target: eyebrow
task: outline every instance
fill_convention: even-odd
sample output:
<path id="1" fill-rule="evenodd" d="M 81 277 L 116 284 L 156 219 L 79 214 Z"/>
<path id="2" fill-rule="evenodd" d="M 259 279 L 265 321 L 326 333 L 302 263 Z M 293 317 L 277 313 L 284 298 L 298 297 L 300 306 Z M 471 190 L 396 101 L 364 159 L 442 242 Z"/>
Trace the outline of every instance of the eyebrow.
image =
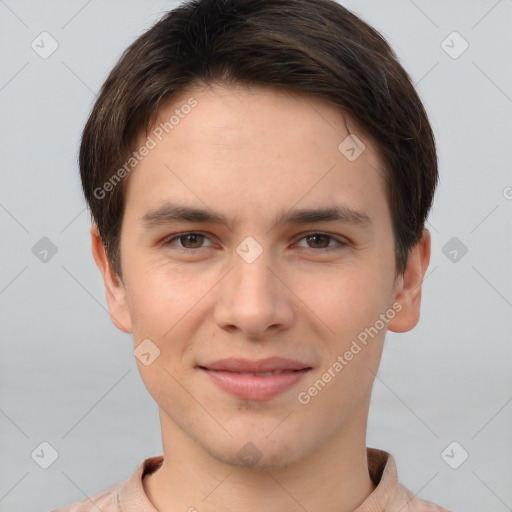
<path id="1" fill-rule="evenodd" d="M 207 209 L 186 206 L 174 203 L 167 203 L 156 209 L 148 211 L 141 219 L 143 225 L 147 230 L 176 222 L 212 223 L 224 225 L 231 229 L 227 217 L 220 213 Z M 335 221 L 341 223 L 371 227 L 372 223 L 370 217 L 365 213 L 340 205 L 323 208 L 307 209 L 295 209 L 278 215 L 275 224 L 284 224 L 299 225 L 304 224 Z"/>

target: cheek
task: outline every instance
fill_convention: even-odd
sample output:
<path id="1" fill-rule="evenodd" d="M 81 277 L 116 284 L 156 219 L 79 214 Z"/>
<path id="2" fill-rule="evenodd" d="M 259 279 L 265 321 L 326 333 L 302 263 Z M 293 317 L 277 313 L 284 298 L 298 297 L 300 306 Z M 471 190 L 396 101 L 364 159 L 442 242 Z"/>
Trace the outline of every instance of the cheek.
<path id="1" fill-rule="evenodd" d="M 148 339 L 157 347 L 158 357 L 148 367 L 137 360 L 139 371 L 146 387 L 160 407 L 164 408 L 169 396 L 178 402 L 183 392 L 178 382 L 185 384 L 190 376 L 189 371 L 193 362 L 193 356 L 202 337 L 198 334 L 204 320 L 198 317 L 205 314 L 205 301 L 212 285 L 208 279 L 201 277 L 193 277 L 187 272 L 163 270 L 162 267 L 150 267 L 140 274 L 132 274 L 131 300 L 134 346 L 135 350 L 142 341 Z"/>
<path id="2" fill-rule="evenodd" d="M 138 269 L 133 264 L 129 278 L 130 307 L 134 328 L 134 332 L 146 337 L 153 337 L 157 340 L 168 340 L 179 327 L 181 322 L 187 320 L 187 316 L 193 313 L 194 307 L 208 291 L 203 280 L 190 277 L 188 273 L 177 270 L 169 271 L 162 267 L 148 265 L 144 263 L 140 265 Z"/>
<path id="3" fill-rule="evenodd" d="M 296 277 L 295 285 L 298 290 L 297 295 L 306 298 L 305 302 L 314 314 L 323 321 L 326 327 L 326 335 L 336 338 L 342 343 L 346 342 L 348 338 L 356 336 L 360 330 L 373 324 L 380 314 L 387 309 L 393 283 L 389 277 L 379 265 L 379 263 L 365 265 L 361 264 L 327 271 L 322 278 L 319 274 Z"/>

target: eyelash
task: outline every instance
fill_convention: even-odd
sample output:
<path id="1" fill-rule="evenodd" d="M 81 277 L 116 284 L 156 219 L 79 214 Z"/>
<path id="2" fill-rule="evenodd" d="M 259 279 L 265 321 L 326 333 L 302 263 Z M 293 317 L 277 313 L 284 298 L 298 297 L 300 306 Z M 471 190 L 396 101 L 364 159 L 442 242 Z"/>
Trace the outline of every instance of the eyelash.
<path id="1" fill-rule="evenodd" d="M 309 248 L 310 249 L 317 252 L 330 252 L 342 249 L 350 244 L 343 239 L 327 233 L 319 232 L 310 232 L 303 235 L 299 240 L 300 241 L 306 238 L 311 237 L 315 235 L 319 235 L 327 237 L 331 240 L 338 242 L 338 246 L 317 249 Z M 192 235 L 201 235 L 208 238 L 204 233 L 198 232 L 187 232 L 183 233 L 180 233 L 167 238 L 162 242 L 164 246 L 174 245 L 172 242 L 177 239 L 187 236 Z M 175 245 L 172 249 L 182 253 L 190 253 L 204 248 L 206 247 L 193 248 L 195 249 L 187 248 L 182 248 Z"/>

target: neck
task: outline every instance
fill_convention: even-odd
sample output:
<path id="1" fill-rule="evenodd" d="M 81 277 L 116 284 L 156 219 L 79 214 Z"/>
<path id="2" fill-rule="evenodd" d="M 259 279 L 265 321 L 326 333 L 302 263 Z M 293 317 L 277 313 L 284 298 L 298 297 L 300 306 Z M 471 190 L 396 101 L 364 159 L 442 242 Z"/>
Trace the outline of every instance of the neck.
<path id="1" fill-rule="evenodd" d="M 369 476 L 366 447 L 366 415 L 359 418 L 364 424 L 355 422 L 353 427 L 334 439 L 326 439 L 323 444 L 301 459 L 291 464 L 257 470 L 242 466 L 227 464 L 213 457 L 194 441 L 161 412 L 164 455 L 164 462 L 158 470 L 144 479 L 143 484 L 148 498 L 159 512 L 185 511 L 212 512 L 248 509 L 258 512 L 280 512 L 284 510 L 302 512 L 352 512 L 365 500 L 375 487 Z"/>

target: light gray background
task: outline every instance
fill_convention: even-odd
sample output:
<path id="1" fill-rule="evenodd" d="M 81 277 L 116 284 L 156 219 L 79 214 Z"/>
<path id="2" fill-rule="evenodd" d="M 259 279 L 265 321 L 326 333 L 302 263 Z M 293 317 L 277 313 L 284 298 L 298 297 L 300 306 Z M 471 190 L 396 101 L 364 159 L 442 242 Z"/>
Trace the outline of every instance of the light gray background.
<path id="1" fill-rule="evenodd" d="M 102 283 L 90 251 L 88 214 L 81 194 L 76 159 L 80 135 L 98 89 L 125 47 L 176 3 L 169 1 L 55 1 L 0 0 L 0 177 L 0 340 L 0 511 L 43 512 L 96 493 L 128 477 L 143 458 L 162 453 L 157 408 L 144 387 L 135 365 L 131 337 L 116 330 L 107 313 Z M 511 437 L 512 401 L 511 342 L 512 277 L 510 273 L 512 188 L 510 149 L 512 141 L 512 1 L 343 0 L 343 4 L 383 33 L 418 86 L 438 141 L 441 180 L 430 222 L 433 239 L 432 261 L 424 287 L 422 317 L 417 329 L 404 335 L 389 334 L 374 391 L 369 421 L 368 445 L 388 450 L 395 456 L 401 481 L 416 494 L 458 511 L 512 511 Z M 42 31 L 48 31 L 60 46 L 48 59 L 42 59 L 30 46 Z M 440 453 L 454 440 L 470 455 L 457 470 L 448 466 Z M 46 471 L 30 455 L 45 440 L 58 451 L 58 458 Z M 440 45 L 455 30 L 469 43 L 469 48 L 455 60 Z M 33 246 L 44 236 L 56 245 L 58 252 L 44 264 L 32 253 Z M 441 249 L 456 236 L 469 251 L 453 263 Z M 450 460 L 460 460 L 462 448 L 456 447 Z M 461 42 L 447 39 L 456 52 Z"/>

